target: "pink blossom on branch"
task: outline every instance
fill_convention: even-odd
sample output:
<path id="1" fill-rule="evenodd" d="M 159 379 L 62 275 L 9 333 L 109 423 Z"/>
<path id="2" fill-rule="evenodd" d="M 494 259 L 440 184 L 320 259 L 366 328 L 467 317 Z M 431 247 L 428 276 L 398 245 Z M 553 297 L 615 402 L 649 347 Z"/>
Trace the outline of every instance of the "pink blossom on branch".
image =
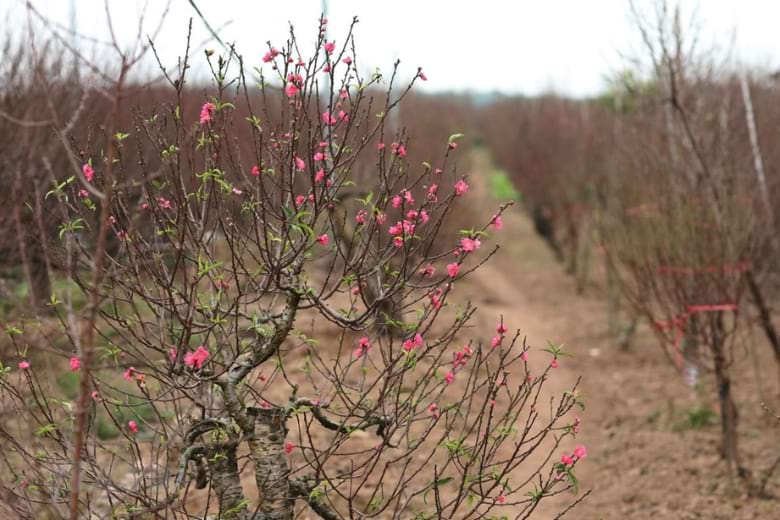
<path id="1" fill-rule="evenodd" d="M 574 450 L 573 455 L 573 456 L 578 460 L 584 459 L 587 455 L 587 451 L 584 445 L 577 445 Z"/>
<path id="2" fill-rule="evenodd" d="M 481 242 L 479 239 L 463 238 L 460 242 L 462 250 L 465 252 L 473 252 L 481 247 Z"/>
<path id="3" fill-rule="evenodd" d="M 201 369 L 206 360 L 210 355 L 208 350 L 202 345 L 197 348 L 195 352 L 189 352 L 185 354 L 184 361 L 185 365 L 190 366 L 196 369 Z"/>
<path id="4" fill-rule="evenodd" d="M 85 163 L 82 168 L 83 173 L 86 180 L 91 183 L 93 181 L 94 177 L 94 170 L 90 164 L 89 163 Z"/>
<path id="5" fill-rule="evenodd" d="M 447 265 L 447 270 L 448 274 L 451 278 L 455 278 L 458 274 L 460 269 L 460 265 L 458 263 L 454 262 Z"/>
<path id="6" fill-rule="evenodd" d="M 213 117 L 214 111 L 216 110 L 216 106 L 212 102 L 207 102 L 202 106 L 200 114 L 200 124 L 202 125 L 210 123 Z"/>
<path id="7" fill-rule="evenodd" d="M 80 369 L 81 363 L 79 358 L 74 356 L 70 358 L 69 362 L 71 371 L 77 371 Z"/>
<path id="8" fill-rule="evenodd" d="M 422 347 L 424 343 L 423 337 L 417 332 L 413 337 L 405 340 L 402 345 L 404 350 L 407 352 L 414 350 L 414 349 Z"/>
<path id="9" fill-rule="evenodd" d="M 469 189 L 468 185 L 465 181 L 461 179 L 455 185 L 455 192 L 456 196 L 461 196 L 466 193 Z"/>
<path id="10" fill-rule="evenodd" d="M 285 88 L 285 94 L 290 98 L 294 97 L 299 91 L 299 88 L 292 82 L 288 82 L 286 87 Z"/>
<path id="11" fill-rule="evenodd" d="M 492 218 L 491 223 L 495 228 L 497 230 L 501 230 L 503 227 L 503 221 L 501 215 L 496 215 Z"/>
<path id="12" fill-rule="evenodd" d="M 279 53 L 279 51 L 271 46 L 271 49 L 263 56 L 262 61 L 265 63 L 271 62 Z"/>
<path id="13" fill-rule="evenodd" d="M 357 358 L 361 357 L 367 354 L 368 350 L 370 346 L 370 342 L 368 338 L 364 336 L 365 337 L 361 337 L 356 348 L 353 355 Z"/>

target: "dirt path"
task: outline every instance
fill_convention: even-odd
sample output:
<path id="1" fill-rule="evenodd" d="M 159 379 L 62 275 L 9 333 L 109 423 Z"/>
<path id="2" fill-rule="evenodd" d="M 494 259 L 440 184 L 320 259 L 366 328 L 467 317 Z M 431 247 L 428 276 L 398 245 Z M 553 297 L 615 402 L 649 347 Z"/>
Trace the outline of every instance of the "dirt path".
<path id="1" fill-rule="evenodd" d="M 495 242 L 500 244 L 500 251 L 470 279 L 464 282 L 478 310 L 476 324 L 481 336 L 489 337 L 500 315 L 511 330 L 519 329 L 536 353 L 529 361 L 533 370 L 542 371 L 550 361 L 549 353 L 537 352 L 549 342 L 566 344 L 566 350 L 577 358 L 589 355 L 588 350 L 578 338 L 598 333 L 606 310 L 602 302 L 574 295 L 574 282 L 564 275 L 562 265 L 556 261 L 552 252 L 534 231 L 531 221 L 518 205 L 504 214 L 504 229 L 495 234 Z M 544 394 L 559 396 L 573 387 L 579 375 L 578 368 L 569 358 L 562 358 L 546 384 Z M 477 155 L 475 162 L 476 174 L 469 180 L 477 196 L 491 203 L 492 209 L 500 203 L 489 194 L 488 177 L 493 168 L 486 156 Z M 551 519 L 576 497 L 569 493 L 542 502 L 535 512 L 534 518 Z M 584 463 L 578 473 L 587 490 L 587 470 Z M 587 445 L 589 437 L 585 431 L 576 441 Z M 576 514 L 570 513 L 566 518 L 579 518 Z M 573 444 L 563 449 L 572 450 Z M 543 460 L 530 460 L 534 464 Z M 587 422 L 587 413 L 582 419 Z"/>

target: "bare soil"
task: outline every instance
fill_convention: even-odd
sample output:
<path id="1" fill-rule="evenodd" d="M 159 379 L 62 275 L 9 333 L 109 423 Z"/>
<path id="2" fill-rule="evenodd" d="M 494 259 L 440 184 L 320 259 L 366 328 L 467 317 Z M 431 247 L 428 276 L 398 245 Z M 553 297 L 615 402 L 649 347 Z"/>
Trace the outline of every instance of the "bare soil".
<path id="1" fill-rule="evenodd" d="M 665 355 L 655 335 L 645 326 L 640 326 L 629 350 L 623 352 L 608 334 L 608 309 L 601 283 L 603 276 L 596 267 L 584 294 L 577 294 L 574 278 L 567 276 L 520 207 L 505 213 L 505 228 L 494 237 L 501 246 L 499 253 L 473 275 L 458 284 L 456 294 L 467 297 L 479 308 L 468 336 L 485 340 L 491 337 L 500 316 L 510 329 L 519 328 L 536 350 L 550 341 L 564 344 L 574 358 L 562 358 L 547 384 L 547 394 L 561 394 L 582 377 L 579 389 L 587 404 L 577 442 L 588 446 L 588 457 L 577 465 L 582 493 L 591 489 L 591 495 L 564 518 L 576 520 L 711 519 L 715 520 L 780 519 L 780 470 L 769 481 L 766 498 L 750 498 L 732 478 L 719 455 L 720 430 L 715 389 L 711 377 L 704 373 L 697 387 L 692 389 Z M 761 408 L 760 402 L 780 411 L 778 371 L 764 338 L 756 330 L 752 349 L 737 352 L 734 370 L 735 391 L 740 413 L 740 438 L 743 462 L 758 479 L 777 458 L 780 424 Z M 491 200 L 486 175 L 491 165 L 476 163 L 477 174 L 470 178 L 474 199 L 488 211 L 500 201 Z M 533 519 L 553 519 L 577 497 L 567 493 L 542 502 Z M 246 471 L 244 482 L 248 497 L 254 500 L 251 472 Z M 540 355 L 530 362 L 540 369 L 550 360 Z M 510 506 L 493 513 L 513 518 Z M 190 496 L 193 506 L 206 497 Z M 316 518 L 306 511 L 300 518 Z M 366 435 L 366 445 L 376 441 Z"/>

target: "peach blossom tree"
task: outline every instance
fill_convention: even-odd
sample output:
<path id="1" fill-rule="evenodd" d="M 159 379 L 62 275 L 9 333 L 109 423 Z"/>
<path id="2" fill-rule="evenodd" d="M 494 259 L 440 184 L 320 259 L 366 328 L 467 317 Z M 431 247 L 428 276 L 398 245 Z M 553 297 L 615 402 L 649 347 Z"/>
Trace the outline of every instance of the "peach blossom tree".
<path id="1" fill-rule="evenodd" d="M 285 45 L 271 46 L 254 69 L 232 48 L 203 56 L 212 71 L 212 84 L 195 96 L 185 74 L 194 58 L 186 53 L 173 70 L 163 69 L 173 91 L 172 103 L 136 109 L 132 128 L 107 127 L 85 146 L 71 142 L 79 171 L 62 173 L 46 195 L 63 217 L 51 251 L 66 256 L 69 269 L 49 303 L 55 317 L 4 325 L 17 357 L 0 369 L 0 401 L 15 417 L 0 424 L 8 504 L 23 517 L 76 511 L 70 517 L 157 518 L 290 519 L 306 513 L 325 518 L 478 518 L 531 517 L 542 500 L 577 488 L 575 467 L 586 449 L 566 444 L 580 429 L 571 409 L 582 405 L 575 388 L 556 397 L 542 390 L 562 350 L 535 351 L 499 317 L 491 340 L 469 339 L 467 327 L 476 310 L 457 287 L 497 251 L 482 242 L 499 231 L 507 204 L 457 233 L 445 233 L 447 219 L 470 203 L 469 179 L 432 156 L 425 164 L 408 164 L 403 133 L 386 134 L 386 121 L 416 82 L 427 79 L 420 68 L 395 96 L 401 68 L 362 75 L 351 30 L 341 42 L 325 39 L 325 19 L 308 54 L 292 31 Z M 75 402 L 62 396 L 48 375 L 59 370 L 80 380 Z M 374 163 L 373 178 L 355 183 L 352 166 L 368 157 Z M 441 145 L 442 158 L 454 156 L 454 139 Z"/>

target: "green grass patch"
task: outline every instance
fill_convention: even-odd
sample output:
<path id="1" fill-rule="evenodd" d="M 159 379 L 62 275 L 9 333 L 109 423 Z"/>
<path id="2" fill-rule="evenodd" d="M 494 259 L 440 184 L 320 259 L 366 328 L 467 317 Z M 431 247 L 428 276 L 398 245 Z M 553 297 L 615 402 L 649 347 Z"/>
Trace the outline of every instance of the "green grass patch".
<path id="1" fill-rule="evenodd" d="M 684 411 L 683 415 L 673 426 L 673 431 L 699 430 L 708 427 L 716 422 L 718 415 L 712 408 L 706 405 L 698 405 Z"/>
<path id="2" fill-rule="evenodd" d="M 492 196 L 497 199 L 508 200 L 519 200 L 520 194 L 515 188 L 506 172 L 497 168 L 489 175 L 489 182 Z"/>

